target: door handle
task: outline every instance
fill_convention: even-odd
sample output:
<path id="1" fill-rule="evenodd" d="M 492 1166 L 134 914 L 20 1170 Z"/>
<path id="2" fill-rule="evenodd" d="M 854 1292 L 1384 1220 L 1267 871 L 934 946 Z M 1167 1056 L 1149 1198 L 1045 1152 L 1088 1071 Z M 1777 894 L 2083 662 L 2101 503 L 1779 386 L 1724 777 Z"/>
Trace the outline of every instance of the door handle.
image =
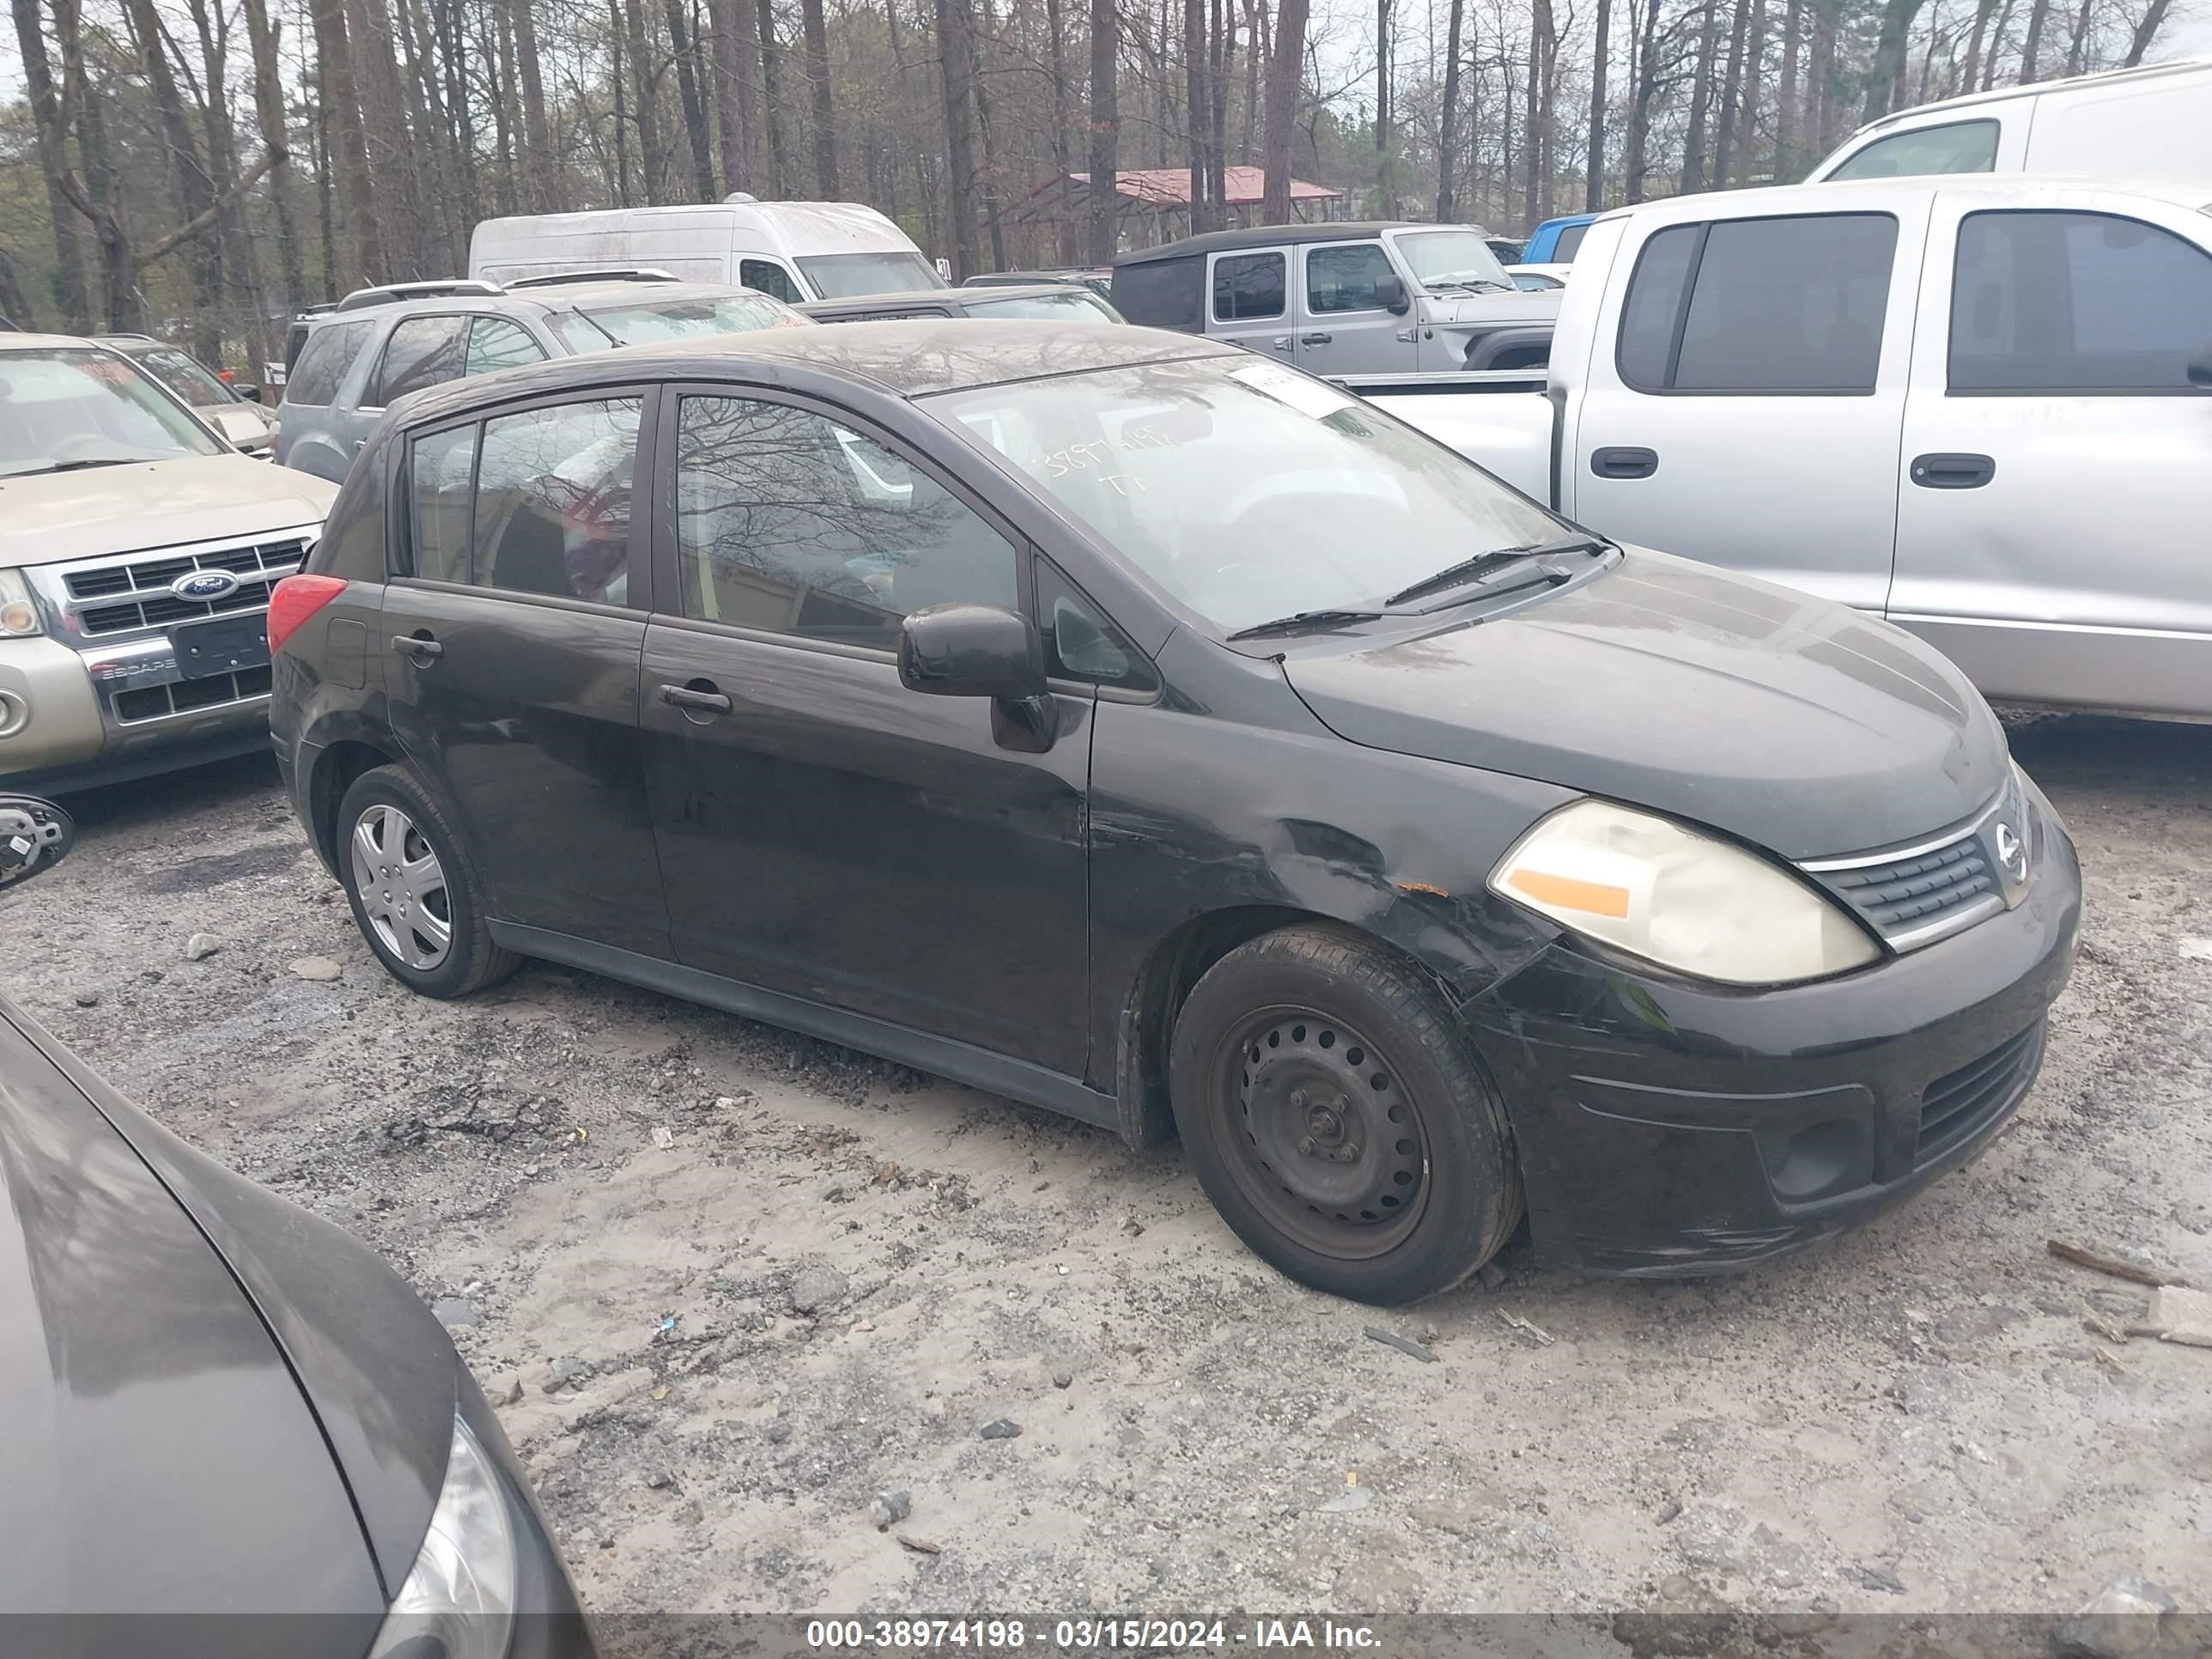
<path id="1" fill-rule="evenodd" d="M 1996 468 L 1993 457 L 1977 453 L 1931 453 L 1912 458 L 1908 472 L 1912 483 L 1931 489 L 1958 489 L 1979 488 L 1990 483 Z"/>
<path id="2" fill-rule="evenodd" d="M 1288 352 L 1292 349 L 1291 337 L 1287 335 L 1279 335 L 1273 337 L 1270 342 L 1271 348 L 1276 351 Z"/>
<path id="3" fill-rule="evenodd" d="M 1599 477 L 1613 479 L 1639 479 L 1653 476 L 1658 469 L 1659 460 L 1655 450 L 1640 447 L 1607 447 L 1596 449 L 1592 453 L 1590 464 L 1592 472 Z"/>
<path id="4" fill-rule="evenodd" d="M 441 642 L 426 635 L 392 635 L 392 645 L 395 651 L 408 658 L 418 667 L 427 666 L 434 660 L 442 656 L 444 647 Z"/>
<path id="5" fill-rule="evenodd" d="M 1299 343 L 1306 346 L 1324 345 L 1333 343 L 1333 335 L 1328 332 L 1315 332 L 1301 336 Z"/>
<path id="6" fill-rule="evenodd" d="M 730 714 L 733 707 L 732 699 L 714 688 L 711 681 L 700 680 L 685 685 L 661 684 L 657 694 L 660 701 L 684 711 L 688 719 L 696 713 L 710 716 Z"/>

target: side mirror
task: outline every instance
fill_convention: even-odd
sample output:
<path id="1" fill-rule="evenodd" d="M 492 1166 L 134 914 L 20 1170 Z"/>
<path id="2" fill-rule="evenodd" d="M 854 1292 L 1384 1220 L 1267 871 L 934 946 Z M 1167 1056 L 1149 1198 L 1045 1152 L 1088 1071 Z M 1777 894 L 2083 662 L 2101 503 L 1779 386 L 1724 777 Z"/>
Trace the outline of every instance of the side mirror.
<path id="1" fill-rule="evenodd" d="M 1404 314 L 1409 308 L 1409 302 L 1403 280 L 1394 273 L 1379 277 L 1376 280 L 1374 290 L 1377 303 L 1393 314 Z"/>
<path id="2" fill-rule="evenodd" d="M 897 651 L 901 683 L 908 690 L 932 695 L 1023 700 L 1045 696 L 1048 688 L 1040 635 L 1029 618 L 1004 607 L 956 603 L 925 607 L 903 617 Z"/>
<path id="3" fill-rule="evenodd" d="M 2212 391 L 2212 337 L 2198 343 L 2191 353 L 2185 369 L 2186 379 L 2191 386 Z"/>
<path id="4" fill-rule="evenodd" d="M 74 841 L 74 824 L 69 815 L 52 802 L 31 796 L 0 794 L 0 887 L 13 887 L 54 866 L 65 854 Z"/>
<path id="5" fill-rule="evenodd" d="M 264 387 L 257 383 L 240 386 L 234 385 L 232 389 L 241 399 L 257 404 L 264 402 Z"/>

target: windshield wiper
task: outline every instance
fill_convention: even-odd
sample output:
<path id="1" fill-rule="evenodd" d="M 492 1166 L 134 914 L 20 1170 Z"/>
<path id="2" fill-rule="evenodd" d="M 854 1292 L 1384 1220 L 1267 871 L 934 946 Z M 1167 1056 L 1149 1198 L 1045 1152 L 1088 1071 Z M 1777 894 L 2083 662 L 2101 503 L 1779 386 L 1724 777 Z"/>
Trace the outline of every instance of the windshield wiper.
<path id="1" fill-rule="evenodd" d="M 1429 281 L 1424 285 L 1432 289 L 1452 289 L 1472 291 L 1512 289 L 1515 285 L 1509 282 L 1502 282 L 1493 279 L 1482 278 L 1479 279 L 1441 279 Z"/>
<path id="2" fill-rule="evenodd" d="M 1385 603 L 1390 606 L 1467 581 L 1494 565 L 1570 552 L 1602 552 L 1612 544 L 1595 536 L 1577 535 L 1546 541 L 1492 550 L 1448 567 L 1390 595 Z"/>
<path id="3" fill-rule="evenodd" d="M 1232 641 L 1379 619 L 1383 613 L 1378 611 L 1351 609 L 1321 609 L 1298 612 L 1241 629 L 1226 635 Z"/>
<path id="4" fill-rule="evenodd" d="M 143 457 L 106 457 L 77 459 L 57 463 L 43 470 L 47 473 L 62 473 L 100 467 L 135 464 L 146 459 Z"/>

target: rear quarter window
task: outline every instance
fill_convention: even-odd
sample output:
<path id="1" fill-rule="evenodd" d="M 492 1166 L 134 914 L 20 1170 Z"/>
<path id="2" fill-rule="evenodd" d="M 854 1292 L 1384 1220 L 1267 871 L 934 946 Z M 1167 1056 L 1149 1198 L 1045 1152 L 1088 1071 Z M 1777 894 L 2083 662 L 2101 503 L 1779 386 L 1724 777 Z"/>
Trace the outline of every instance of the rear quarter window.
<path id="1" fill-rule="evenodd" d="M 312 333 L 288 380 L 284 401 L 290 404 L 325 405 L 334 402 L 339 387 L 375 325 L 370 320 L 327 325 Z"/>
<path id="2" fill-rule="evenodd" d="M 1116 268 L 1112 280 L 1111 302 L 1127 321 L 1134 324 L 1196 332 L 1202 331 L 1204 320 L 1204 277 L 1202 256 L 1156 260 Z"/>

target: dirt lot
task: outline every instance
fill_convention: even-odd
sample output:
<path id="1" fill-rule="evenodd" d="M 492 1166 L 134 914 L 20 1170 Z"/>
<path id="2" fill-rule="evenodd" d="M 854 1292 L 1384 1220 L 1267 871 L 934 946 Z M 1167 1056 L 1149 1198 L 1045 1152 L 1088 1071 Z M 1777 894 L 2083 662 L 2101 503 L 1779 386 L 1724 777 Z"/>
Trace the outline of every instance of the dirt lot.
<path id="1" fill-rule="evenodd" d="M 2012 1130 L 1978 1164 L 1839 1244 L 1741 1278 L 1678 1285 L 1607 1283 L 1535 1271 L 1516 1243 L 1500 1280 L 1389 1318 L 1299 1290 L 1248 1256 L 1209 1210 L 1176 1154 L 1137 1158 L 1110 1136 L 843 1051 L 580 974 L 540 967 L 459 1005 L 416 1000 L 379 971 L 258 762 L 81 799 L 82 846 L 70 866 L 12 898 L 0 940 L 0 984 L 151 1111 L 210 1152 L 368 1238 L 441 1309 L 503 1414 L 592 1603 L 601 1609 L 1402 1610 L 1683 1608 L 2070 1611 L 2124 1572 L 2201 1604 L 2212 1586 L 2212 1351 L 2093 1337 L 2085 1309 L 2126 1322 L 2143 1292 L 2045 1256 L 2054 1233 L 2212 1277 L 2212 731 L 2069 720 L 2019 732 L 2015 748 L 2070 820 L 2088 877 L 2086 940 L 2041 1082 Z M 910 1493 L 911 1516 L 879 1532 L 870 1504 L 885 1490 Z M 1366 1337 L 1373 1324 L 1428 1346 L 1434 1364 Z M 303 977 L 292 964 L 318 956 L 340 965 L 334 981 Z M 188 961 L 187 939 L 204 931 L 222 948 Z"/>

